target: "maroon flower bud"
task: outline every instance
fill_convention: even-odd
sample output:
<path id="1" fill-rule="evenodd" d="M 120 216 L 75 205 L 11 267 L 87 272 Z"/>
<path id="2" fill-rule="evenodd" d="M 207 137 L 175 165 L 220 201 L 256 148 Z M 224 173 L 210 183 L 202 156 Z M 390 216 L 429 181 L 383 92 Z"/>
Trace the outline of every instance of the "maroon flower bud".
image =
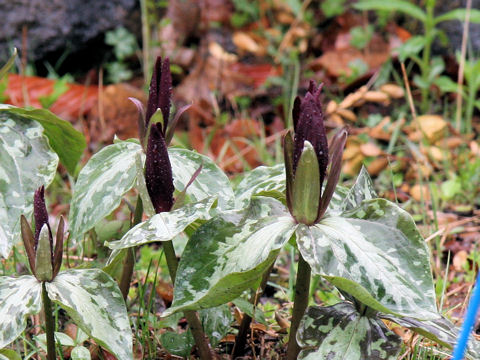
<path id="1" fill-rule="evenodd" d="M 149 195 L 156 212 L 158 213 L 168 211 L 172 208 L 174 201 L 173 197 L 174 189 L 171 164 L 169 158 L 167 147 L 164 137 L 161 131 L 161 124 L 152 124 L 150 130 L 146 154 L 145 175 L 146 184 Z"/>
<path id="2" fill-rule="evenodd" d="M 163 117 L 163 127 L 161 131 L 164 137 L 165 136 L 168 124 L 170 113 L 171 102 L 170 102 L 172 86 L 172 81 L 171 77 L 169 59 L 167 58 L 162 62 L 161 57 L 158 57 L 154 67 L 149 90 L 149 95 L 146 113 L 146 129 L 148 127 L 150 120 L 154 113 L 159 109 L 161 110 Z"/>
<path id="3" fill-rule="evenodd" d="M 323 85 L 321 83 L 317 88 L 312 80 L 309 89 L 305 97 L 301 101 L 297 98 L 294 105 L 293 114 L 295 133 L 294 141 L 293 170 L 295 174 L 297 166 L 303 150 L 305 141 L 309 141 L 312 145 L 317 156 L 320 174 L 320 186 L 322 186 L 326 173 L 328 162 L 328 145 L 324 123 L 324 119 L 320 102 L 319 97 Z"/>
<path id="4" fill-rule="evenodd" d="M 34 208 L 35 230 L 35 249 L 37 248 L 38 244 L 39 235 L 42 228 L 45 223 L 48 227 L 51 245 L 51 247 L 53 243 L 53 239 L 50 227 L 48 220 L 48 213 L 46 207 L 44 196 L 44 186 L 42 186 L 36 190 L 34 194 Z"/>

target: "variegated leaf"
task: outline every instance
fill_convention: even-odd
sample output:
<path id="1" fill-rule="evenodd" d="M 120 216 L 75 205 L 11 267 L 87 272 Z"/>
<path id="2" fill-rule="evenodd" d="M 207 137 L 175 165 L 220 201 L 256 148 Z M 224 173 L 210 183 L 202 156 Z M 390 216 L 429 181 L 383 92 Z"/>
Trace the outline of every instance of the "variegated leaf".
<path id="1" fill-rule="evenodd" d="M 193 151 L 179 148 L 168 148 L 174 181 L 174 185 L 177 190 L 182 191 L 190 180 L 195 172 L 202 166 L 202 170 L 196 179 L 189 187 L 186 195 L 190 198 L 190 202 L 197 202 L 211 196 L 218 196 L 218 210 L 223 211 L 233 207 L 234 195 L 228 178 L 222 170 L 208 157 L 200 154 Z"/>
<path id="2" fill-rule="evenodd" d="M 4 347 L 16 339 L 26 327 L 26 316 L 38 314 L 42 307 L 41 293 L 42 289 L 41 285 L 34 276 L 26 275 L 18 278 L 4 277 L 0 277 L 0 348 Z"/>
<path id="3" fill-rule="evenodd" d="M 259 197 L 253 200 L 247 209 L 239 211 L 233 211 L 217 216 L 200 227 L 192 236 L 187 244 L 178 267 L 172 306 L 163 316 L 178 311 L 190 309 L 194 310 L 221 305 L 238 297 L 244 290 L 256 286 L 263 273 L 272 263 L 280 250 L 293 234 L 296 225 L 281 203 L 275 199 Z"/>
<path id="4" fill-rule="evenodd" d="M 105 147 L 93 156 L 81 171 L 75 184 L 69 215 L 70 223 L 71 241 L 75 242 L 85 233 L 91 229 L 100 221 L 118 207 L 124 194 L 134 186 L 136 177 L 136 157 L 139 152 L 142 151 L 140 145 L 132 142 L 125 141 L 113 144 Z"/>
<path id="5" fill-rule="evenodd" d="M 312 272 L 326 277 L 331 283 L 355 297 L 364 304 L 379 311 L 426 319 L 437 317 L 436 305 L 429 259 L 429 252 L 410 215 L 394 204 L 382 199 L 363 201 L 361 206 L 349 212 L 343 213 L 341 217 L 326 217 L 319 224 L 309 227 L 300 224 L 297 230 L 297 243 L 302 255 L 312 268 Z"/>
<path id="6" fill-rule="evenodd" d="M 394 322 L 404 327 L 412 330 L 441 345 L 451 349 L 455 346 L 460 332 L 458 327 L 455 326 L 451 321 L 444 317 L 439 315 L 438 318 L 430 320 L 419 320 L 407 317 L 400 318 L 384 314 L 380 314 L 381 318 Z M 472 360 L 480 359 L 480 342 L 475 339 L 470 339 L 467 349 L 466 358 Z"/>
<path id="7" fill-rule="evenodd" d="M 171 240 L 178 235 L 189 225 L 199 219 L 210 219 L 209 211 L 216 198 L 211 197 L 202 200 L 196 203 L 191 203 L 171 212 L 165 212 L 157 214 L 146 221 L 137 225 L 126 233 L 119 241 L 110 242 L 106 242 L 106 246 L 116 250 L 132 247 L 156 241 L 167 241 Z"/>
<path id="8" fill-rule="evenodd" d="M 7 257 L 13 245 L 20 241 L 20 216 L 24 214 L 27 218 L 31 216 L 33 209 L 33 199 L 34 191 L 42 185 L 48 186 L 53 180 L 58 164 L 58 156 L 52 151 L 44 134 L 44 129 L 35 121 L 0 112 L 0 236 L 0 256 Z"/>
<path id="9" fill-rule="evenodd" d="M 30 109 L 20 108 L 4 104 L 0 104 L 0 112 L 1 116 L 5 115 L 8 117 L 12 116 L 18 118 L 33 120 L 41 124 L 44 130 L 44 135 L 48 138 L 50 146 L 58 155 L 61 162 L 70 174 L 74 174 L 78 163 L 86 146 L 86 142 L 82 133 L 78 131 L 67 121 L 61 119 L 48 110 L 44 109 Z"/>
<path id="10" fill-rule="evenodd" d="M 241 208 L 247 206 L 252 196 L 257 195 L 276 195 L 274 197 L 280 200 L 280 198 L 285 198 L 286 181 L 285 169 L 284 164 L 279 164 L 272 167 L 260 166 L 246 173 L 241 181 L 235 189 L 235 200 L 236 208 Z"/>
<path id="11" fill-rule="evenodd" d="M 69 270 L 62 272 L 51 282 L 46 284 L 48 296 L 66 310 L 69 315 L 79 327 L 99 344 L 105 348 L 119 359 L 132 359 L 132 335 L 125 304 L 117 284 L 112 278 L 102 271 L 97 269 L 89 269 L 87 270 Z"/>
<path id="12" fill-rule="evenodd" d="M 367 316 L 362 316 L 351 303 L 344 302 L 328 307 L 309 307 L 302 319 L 297 335 L 298 342 L 303 349 L 299 355 L 298 359 L 309 360 L 325 359 L 332 360 L 366 360 L 396 360 L 400 349 L 401 339 L 384 325 L 382 321 L 376 318 L 374 314 Z"/>
<path id="13" fill-rule="evenodd" d="M 206 309 L 199 311 L 199 313 L 204 330 L 207 336 L 209 337 L 211 345 L 214 349 L 227 334 L 231 328 L 231 324 L 233 321 L 233 317 L 231 313 L 230 308 L 226 303 L 217 307 Z"/>
<path id="14" fill-rule="evenodd" d="M 73 348 L 71 354 L 71 360 L 89 360 L 91 359 L 91 355 L 88 349 L 82 346 L 77 346 Z"/>
<path id="15" fill-rule="evenodd" d="M 365 167 L 363 165 L 355 183 L 351 188 L 345 198 L 342 204 L 342 211 L 345 211 L 353 209 L 359 206 L 365 200 L 370 200 L 378 197 L 374 189 L 373 183 Z"/>

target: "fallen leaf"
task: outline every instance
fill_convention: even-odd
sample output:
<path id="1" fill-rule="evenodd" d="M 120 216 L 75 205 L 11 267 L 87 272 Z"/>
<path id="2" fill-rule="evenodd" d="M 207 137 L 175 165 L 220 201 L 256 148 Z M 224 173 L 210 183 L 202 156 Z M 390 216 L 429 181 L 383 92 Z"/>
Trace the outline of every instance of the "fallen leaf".
<path id="1" fill-rule="evenodd" d="M 468 260 L 468 255 L 467 251 L 463 250 L 459 250 L 454 256 L 452 262 L 454 268 L 456 272 L 464 272 L 465 266 L 467 264 Z"/>
<path id="2" fill-rule="evenodd" d="M 447 122 L 441 116 L 437 115 L 433 115 L 429 114 L 430 115 L 422 115 L 417 117 L 417 121 L 419 125 L 419 128 L 429 142 L 432 143 L 441 139 L 445 137 L 447 128 Z"/>

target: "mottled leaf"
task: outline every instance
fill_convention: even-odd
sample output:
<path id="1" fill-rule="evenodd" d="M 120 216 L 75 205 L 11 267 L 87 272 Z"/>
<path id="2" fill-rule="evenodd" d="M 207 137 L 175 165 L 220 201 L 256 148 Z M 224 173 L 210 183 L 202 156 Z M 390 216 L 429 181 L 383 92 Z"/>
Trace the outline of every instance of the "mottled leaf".
<path id="1" fill-rule="evenodd" d="M 302 319 L 297 335 L 298 342 L 303 349 L 297 358 L 310 360 L 319 359 L 338 360 L 342 359 L 355 360 L 396 360 L 400 349 L 401 339 L 386 327 L 381 320 L 376 318 L 374 314 L 367 316 L 362 316 L 351 303 L 344 302 L 328 307 L 309 307 Z"/>
<path id="2" fill-rule="evenodd" d="M 209 211 L 216 198 L 210 197 L 196 203 L 191 203 L 171 212 L 165 212 L 157 214 L 146 221 L 139 224 L 130 230 L 118 241 L 110 242 L 106 242 L 106 246 L 112 249 L 122 249 L 136 246 L 155 241 L 167 241 L 171 240 L 178 235 L 189 225 L 199 219 L 209 219 Z"/>
<path id="3" fill-rule="evenodd" d="M 190 330 L 188 330 L 182 333 L 178 333 L 170 331 L 163 332 L 160 336 L 160 341 L 163 347 L 168 353 L 185 358 L 188 358 L 195 343 L 193 336 Z"/>
<path id="4" fill-rule="evenodd" d="M 132 359 L 132 338 L 130 326 L 125 304 L 117 284 L 112 278 L 102 271 L 97 269 L 90 269 L 86 270 L 69 270 L 62 272 L 51 282 L 46 284 L 48 296 L 66 310 L 69 315 L 79 327 L 99 344 L 105 348 L 119 359 Z"/>
<path id="5" fill-rule="evenodd" d="M 82 346 L 77 346 L 73 348 L 71 354 L 71 360 L 89 360 L 92 358 L 88 349 Z"/>
<path id="6" fill-rule="evenodd" d="M 76 345 L 74 341 L 71 337 L 64 333 L 60 332 L 56 332 L 54 334 L 55 336 L 55 340 L 56 344 L 59 344 L 63 346 L 68 346 L 72 347 Z M 46 334 L 44 333 L 34 337 L 38 344 L 43 350 L 47 351 L 47 347 Z"/>
<path id="7" fill-rule="evenodd" d="M 274 261 L 279 251 L 290 238 L 295 229 L 295 223 L 282 204 L 275 199 L 259 197 L 253 200 L 247 209 L 228 212 L 218 216 L 201 226 L 191 237 L 185 249 L 178 267 L 172 307 L 168 309 L 164 316 L 180 310 L 208 308 L 223 304 L 236 298 L 245 290 L 257 285 L 261 276 Z"/>
<path id="8" fill-rule="evenodd" d="M 137 190 L 142 200 L 143 208 L 146 215 L 150 217 L 155 215 L 155 210 L 149 195 L 148 190 L 146 185 L 145 172 L 144 166 L 143 153 L 138 152 L 136 158 L 137 176 L 137 180 L 136 187 L 137 185 Z"/>
<path id="9" fill-rule="evenodd" d="M 222 305 L 217 307 L 206 309 L 199 311 L 199 313 L 205 333 L 209 337 L 211 346 L 214 348 L 219 344 L 223 337 L 227 335 L 231 327 L 231 323 L 233 322 L 233 317 L 229 307 L 226 303 Z"/>
<path id="10" fill-rule="evenodd" d="M 41 295 L 41 284 L 32 275 L 26 275 L 18 278 L 4 277 L 0 277 L 0 348 L 4 347 L 16 339 L 26 327 L 26 321 L 25 317 L 29 315 L 34 315 L 40 312 L 42 306 Z"/>
<path id="11" fill-rule="evenodd" d="M 351 187 L 342 204 L 342 211 L 345 211 L 353 209 L 359 206 L 365 200 L 370 200 L 378 197 L 374 189 L 373 183 L 370 177 L 366 168 L 363 165 L 358 176 L 354 185 Z"/>
<path id="12" fill-rule="evenodd" d="M 98 222 L 115 210 L 121 202 L 122 196 L 134 186 L 136 177 L 136 156 L 141 150 L 140 145 L 130 142 L 118 142 L 118 143 L 106 146 L 92 157 L 81 171 L 75 184 L 69 215 L 70 225 L 71 241 L 74 243 L 85 233 L 95 226 Z"/>
<path id="13" fill-rule="evenodd" d="M 73 174 L 86 146 L 86 142 L 83 134 L 78 131 L 67 121 L 61 119 L 46 109 L 30 109 L 18 108 L 10 105 L 0 104 L 0 112 L 9 116 L 13 115 L 23 119 L 28 119 L 38 121 L 45 130 L 44 134 L 48 138 L 50 146 L 58 155 L 62 164 L 63 164 L 70 174 Z"/>
<path id="14" fill-rule="evenodd" d="M 257 195 L 261 195 L 277 193 L 279 196 L 275 198 L 281 197 L 285 198 L 285 191 L 286 187 L 285 182 L 286 179 L 285 174 L 285 168 L 283 164 L 279 164 L 272 167 L 260 166 L 251 171 L 245 173 L 243 178 L 239 184 L 235 187 L 235 200 L 236 208 L 241 208 L 247 206 L 252 196 Z"/>
<path id="15" fill-rule="evenodd" d="M 53 180 L 58 163 L 58 156 L 53 152 L 44 136 L 44 130 L 39 124 L 32 120 L 21 118 L 15 115 L 0 112 L 0 236 L 0 256 L 7 257 L 13 245 L 20 241 L 20 217 L 23 213 L 28 219 L 33 211 L 33 199 L 35 190 L 42 185 L 48 186 Z"/>
<path id="16" fill-rule="evenodd" d="M 168 150 L 172 167 L 175 188 L 180 191 L 183 190 L 199 167 L 203 165 L 201 172 L 192 184 L 187 188 L 187 197 L 189 197 L 191 202 L 196 202 L 208 197 L 214 196 L 218 196 L 218 210 L 223 211 L 233 207 L 234 195 L 228 178 L 222 170 L 208 157 L 189 150 L 178 148 L 170 148 Z"/>
<path id="17" fill-rule="evenodd" d="M 410 215 L 394 204 L 382 199 L 364 201 L 361 206 L 351 211 L 343 213 L 341 217 L 326 217 L 319 224 L 309 227 L 300 224 L 297 230 L 297 243 L 302 255 L 312 268 L 312 273 L 324 276 L 334 285 L 352 295 L 368 306 L 380 311 L 427 319 L 437 317 L 433 284 L 429 260 L 429 252 Z"/>

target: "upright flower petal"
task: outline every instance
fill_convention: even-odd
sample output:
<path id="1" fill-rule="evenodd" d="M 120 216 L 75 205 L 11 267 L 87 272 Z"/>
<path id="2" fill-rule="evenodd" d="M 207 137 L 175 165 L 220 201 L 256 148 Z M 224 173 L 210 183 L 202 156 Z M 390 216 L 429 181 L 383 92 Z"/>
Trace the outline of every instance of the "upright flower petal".
<path id="1" fill-rule="evenodd" d="M 149 121 L 157 109 L 161 109 L 163 120 L 163 127 L 161 131 L 164 136 L 168 125 L 171 103 L 170 101 L 172 84 L 169 60 L 167 57 L 162 63 L 161 57 L 158 57 L 154 67 L 149 90 L 149 95 L 146 114 L 146 127 L 148 128 Z"/>
<path id="2" fill-rule="evenodd" d="M 145 172 L 145 177 L 147 189 L 153 205 L 157 213 L 170 211 L 173 205 L 174 201 L 173 197 L 174 189 L 171 165 L 168 154 L 167 147 L 165 140 L 161 131 L 160 124 L 152 124 L 148 141 L 146 157 Z"/>
<path id="3" fill-rule="evenodd" d="M 53 246 L 53 240 L 51 230 L 48 221 L 48 214 L 45 203 L 44 194 L 44 186 L 42 186 L 36 190 L 34 194 L 34 208 L 35 230 L 35 250 L 37 249 L 40 232 L 44 224 L 46 224 L 48 228 L 51 246 Z"/>

